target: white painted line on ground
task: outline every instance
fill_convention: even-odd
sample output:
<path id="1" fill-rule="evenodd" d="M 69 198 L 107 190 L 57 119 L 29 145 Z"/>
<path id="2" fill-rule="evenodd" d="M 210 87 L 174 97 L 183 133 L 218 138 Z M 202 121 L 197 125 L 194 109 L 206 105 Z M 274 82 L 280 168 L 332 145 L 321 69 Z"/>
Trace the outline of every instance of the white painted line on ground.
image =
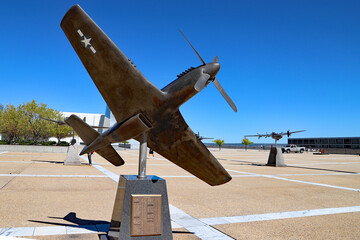
<path id="1" fill-rule="evenodd" d="M 75 234 L 81 234 L 94 233 L 99 234 L 107 232 L 109 228 L 109 224 L 101 224 L 97 225 L 83 225 L 75 226 L 77 225 L 71 226 L 57 226 L 35 227 L 29 227 L 7 228 L 0 228 L 0 237 L 3 236 L 19 237 L 34 236 L 60 235 Z"/>
<path id="2" fill-rule="evenodd" d="M 92 166 L 94 167 L 103 173 L 110 178 L 116 182 L 118 182 L 119 178 L 119 176 L 115 174 L 103 167 L 99 165 L 94 162 L 93 162 Z M 80 156 L 85 160 L 87 160 L 84 156 Z"/>
<path id="3" fill-rule="evenodd" d="M 177 208 L 171 205 L 170 206 L 171 217 L 180 223 L 172 222 L 172 227 L 173 229 L 186 227 L 185 228 L 195 233 L 202 239 L 233 239 L 225 235 L 225 237 L 218 235 L 218 231 L 209 225 L 240 223 L 274 220 L 294 218 L 327 215 L 349 213 L 360 212 L 360 206 L 343 207 L 337 208 L 314 209 L 310 210 L 294 211 L 275 213 L 270 213 L 249 215 L 225 217 L 209 218 L 196 219 Z M 84 225 L 69 227 L 71 226 L 30 227 L 6 228 L 0 229 L 0 236 L 8 236 L 15 237 L 47 235 L 83 234 L 84 233 L 100 233 L 107 232 L 110 224 L 103 224 L 99 225 Z"/>
<path id="4" fill-rule="evenodd" d="M 130 153 L 125 151 L 121 151 L 119 154 L 121 153 L 122 155 L 123 153 L 134 156 L 140 156 L 138 154 L 134 153 Z M 167 161 L 167 160 L 163 158 L 151 157 L 147 157 L 147 160 L 151 159 L 158 160 Z"/>
<path id="5" fill-rule="evenodd" d="M 212 227 L 189 215 L 181 210 L 170 204 L 169 204 L 171 220 L 179 226 L 181 226 L 191 232 L 198 237 L 205 240 L 207 239 L 226 240 L 234 239 Z M 119 176 L 104 168 L 94 163 L 93 166 L 106 175 L 107 175 L 117 183 L 119 179 Z"/>
<path id="6" fill-rule="evenodd" d="M 247 172 L 232 170 L 227 169 L 227 171 L 233 172 L 247 174 L 262 177 L 271 178 L 276 179 L 283 180 L 287 181 L 300 183 L 313 185 L 326 187 L 339 189 L 353 191 L 360 192 L 360 189 L 350 188 L 338 186 L 325 184 L 311 182 L 298 180 L 285 178 L 275 176 L 271 175 L 257 174 Z"/>
<path id="7" fill-rule="evenodd" d="M 0 177 L 53 177 L 74 178 L 106 178 L 109 176 L 103 175 L 48 175 L 30 174 L 0 174 Z"/>
<path id="8" fill-rule="evenodd" d="M 189 215 L 183 211 L 170 204 L 169 203 L 170 212 L 172 221 L 183 227 L 189 231 L 194 233 L 194 235 L 195 235 L 201 239 L 214 239 L 221 240 L 234 239 L 223 233 L 203 222 Z"/>
<path id="9" fill-rule="evenodd" d="M 304 166 L 309 165 L 334 165 L 349 164 L 360 164 L 360 160 L 359 162 L 329 162 L 313 163 L 309 163 L 293 164 L 287 166 L 301 166 L 306 165 Z"/>
<path id="10" fill-rule="evenodd" d="M 209 225 L 225 224 L 250 222 L 261 221 L 274 220 L 292 218 L 316 216 L 335 214 L 347 213 L 360 212 L 360 206 L 353 206 L 351 207 L 331 208 L 319 209 L 296 211 L 273 213 L 259 214 L 239 216 L 226 217 L 212 218 L 207 218 L 199 219 L 203 222 Z"/>
<path id="11" fill-rule="evenodd" d="M 3 154 L 9 152 L 7 151 L 2 151 L 4 152 L 0 152 L 0 154 Z"/>

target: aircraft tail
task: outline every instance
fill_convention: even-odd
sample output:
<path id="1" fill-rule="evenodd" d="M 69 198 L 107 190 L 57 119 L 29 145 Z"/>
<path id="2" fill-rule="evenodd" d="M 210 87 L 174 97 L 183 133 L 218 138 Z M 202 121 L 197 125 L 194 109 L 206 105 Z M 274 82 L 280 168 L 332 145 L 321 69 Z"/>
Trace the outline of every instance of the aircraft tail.
<path id="1" fill-rule="evenodd" d="M 76 115 L 72 115 L 64 121 L 69 125 L 70 126 L 71 126 L 84 142 L 87 146 L 91 144 L 100 134 L 94 129 L 77 116 Z M 96 152 L 108 161 L 112 163 L 113 165 L 118 166 L 123 165 L 124 161 L 111 145 L 106 145 L 106 146 L 99 149 L 94 152 Z"/>

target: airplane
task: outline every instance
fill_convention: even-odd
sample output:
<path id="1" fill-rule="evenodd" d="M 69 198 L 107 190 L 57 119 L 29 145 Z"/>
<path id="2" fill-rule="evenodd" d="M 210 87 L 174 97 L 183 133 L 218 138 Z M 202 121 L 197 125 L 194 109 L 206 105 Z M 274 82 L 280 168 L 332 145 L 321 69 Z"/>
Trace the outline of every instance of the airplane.
<path id="1" fill-rule="evenodd" d="M 277 133 L 273 132 L 269 134 L 268 133 L 264 134 L 250 135 L 246 135 L 244 136 L 245 138 L 250 137 L 258 137 L 259 140 L 262 137 L 266 137 L 264 138 L 270 137 L 274 139 L 275 139 L 275 146 L 277 146 L 277 141 L 281 139 L 284 135 L 287 135 L 289 137 L 292 135 L 290 134 L 296 133 L 303 132 L 307 130 L 303 130 L 290 132 L 290 130 L 288 130 L 288 131 L 284 133 L 285 132 Z"/>
<path id="2" fill-rule="evenodd" d="M 199 131 L 196 135 L 197 138 L 201 141 L 205 139 L 215 139 L 213 138 L 209 138 L 201 136 L 200 137 Z"/>
<path id="3" fill-rule="evenodd" d="M 128 57 L 124 54 L 84 11 L 78 4 L 68 10 L 60 25 L 74 49 L 114 116 L 117 122 L 114 126 L 101 134 L 96 131 L 75 115 L 72 115 L 64 121 L 73 128 L 87 145 L 80 154 L 84 154 L 94 151 L 116 166 L 124 165 L 124 161 L 110 144 L 134 138 L 141 143 L 146 136 L 147 146 L 175 164 L 212 186 L 223 184 L 231 180 L 230 175 L 197 137 L 187 124 L 179 111 L 179 107 L 206 87 L 212 81 L 235 113 L 237 108 L 220 84 L 216 77 L 220 67 L 218 57 L 214 58 L 212 62 L 206 63 L 180 30 L 183 35 L 203 64 L 189 69 L 178 76 L 178 78 L 160 90 L 149 81 L 145 77 Z"/>

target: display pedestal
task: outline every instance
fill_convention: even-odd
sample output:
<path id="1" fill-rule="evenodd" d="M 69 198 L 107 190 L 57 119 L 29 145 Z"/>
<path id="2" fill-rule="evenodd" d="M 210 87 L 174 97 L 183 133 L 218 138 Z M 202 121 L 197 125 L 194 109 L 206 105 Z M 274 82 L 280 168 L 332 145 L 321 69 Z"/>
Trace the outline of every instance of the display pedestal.
<path id="1" fill-rule="evenodd" d="M 80 166 L 81 164 L 79 157 L 78 149 L 78 145 L 76 144 L 71 144 L 68 148 L 68 149 L 65 161 L 64 160 L 64 165 L 75 165 Z"/>
<path id="2" fill-rule="evenodd" d="M 286 166 L 284 162 L 283 154 L 282 153 L 281 148 L 273 147 L 271 147 L 269 156 L 267 166 L 284 167 Z"/>
<path id="3" fill-rule="evenodd" d="M 166 185 L 166 181 L 159 177 L 153 175 L 149 175 L 142 179 L 135 175 L 121 175 L 119 180 L 112 218 L 108 235 L 110 240 L 138 239 L 145 240 L 156 240 L 160 239 L 165 240 L 169 239 L 172 240 L 172 233 Z"/>

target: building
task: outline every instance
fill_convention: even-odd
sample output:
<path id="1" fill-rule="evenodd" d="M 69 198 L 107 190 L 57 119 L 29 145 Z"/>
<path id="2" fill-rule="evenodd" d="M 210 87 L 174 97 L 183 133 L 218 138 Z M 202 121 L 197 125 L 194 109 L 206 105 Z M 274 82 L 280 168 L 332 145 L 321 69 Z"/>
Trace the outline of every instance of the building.
<path id="1" fill-rule="evenodd" d="M 315 149 L 324 149 L 324 152 L 331 153 L 348 154 L 346 153 L 353 154 L 359 154 L 360 152 L 360 137 L 325 137 L 323 138 L 288 138 L 288 144 L 294 144 L 298 146 Z"/>
<path id="2" fill-rule="evenodd" d="M 85 113 L 66 112 L 62 112 L 64 117 L 69 117 L 74 114 L 75 115 L 84 120 L 88 125 L 93 126 L 106 127 L 110 127 L 110 119 L 103 114 Z M 102 128 L 97 129 L 95 128 L 100 134 L 104 131 L 107 130 Z M 79 143 L 83 143 L 83 141 L 77 136 L 75 136 L 75 138 Z M 68 138 L 61 139 L 64 141 L 70 142 L 72 138 L 70 137 Z M 57 141 L 56 138 L 50 138 L 49 140 L 53 141 Z"/>

